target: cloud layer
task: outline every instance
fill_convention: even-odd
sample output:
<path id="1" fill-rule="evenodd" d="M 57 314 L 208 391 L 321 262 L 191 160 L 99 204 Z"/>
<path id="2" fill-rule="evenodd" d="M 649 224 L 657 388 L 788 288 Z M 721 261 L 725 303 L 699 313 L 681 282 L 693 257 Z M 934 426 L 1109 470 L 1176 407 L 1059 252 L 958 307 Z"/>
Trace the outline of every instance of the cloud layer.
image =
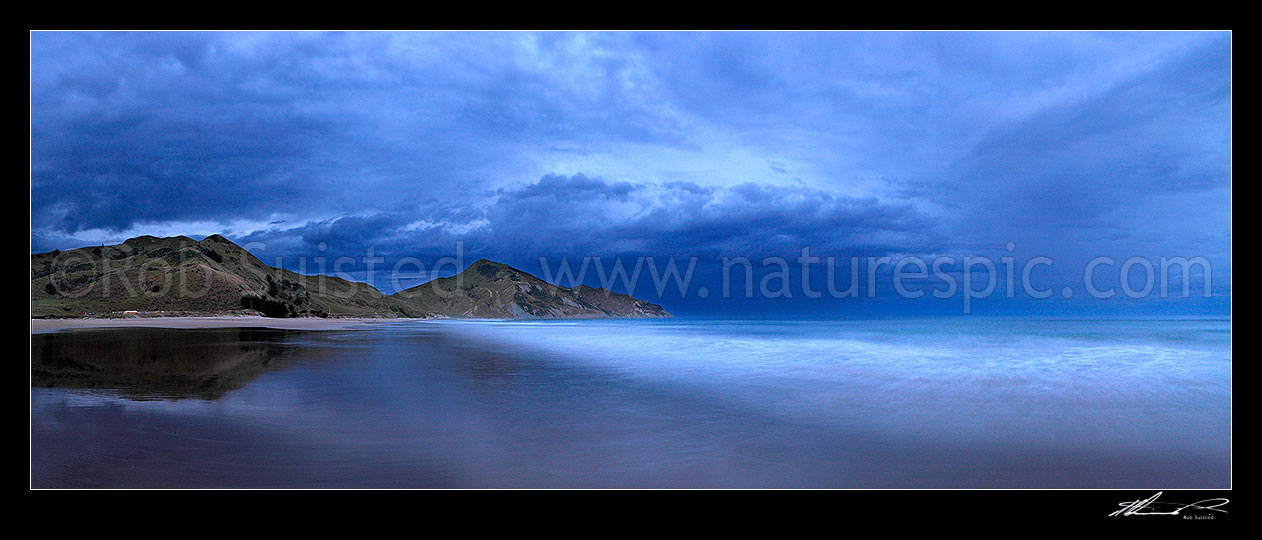
<path id="1" fill-rule="evenodd" d="M 1022 252 L 1075 260 L 1097 255 L 1207 255 L 1230 282 L 1231 40 L 1221 33 L 39 33 L 31 35 L 32 251 L 117 241 L 138 234 L 225 234 L 237 241 L 264 243 L 268 255 L 290 256 L 358 250 L 370 244 L 390 258 L 448 253 L 456 239 L 479 256 L 522 261 L 542 256 L 639 254 L 696 256 L 783 254 L 805 247 L 839 254 L 998 252 L 1011 240 Z"/>

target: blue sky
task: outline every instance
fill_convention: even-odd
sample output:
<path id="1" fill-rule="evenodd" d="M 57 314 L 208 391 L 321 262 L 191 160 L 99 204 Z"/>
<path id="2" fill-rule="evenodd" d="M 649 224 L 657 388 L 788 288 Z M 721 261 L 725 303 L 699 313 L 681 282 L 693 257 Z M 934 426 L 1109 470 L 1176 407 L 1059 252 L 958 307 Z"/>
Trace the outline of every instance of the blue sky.
<path id="1" fill-rule="evenodd" d="M 1092 257 L 1202 256 L 1213 262 L 1213 292 L 1229 307 L 1231 228 L 1231 35 L 1221 32 L 512 33 L 35 33 L 31 37 L 32 252 L 117 242 L 136 235 L 226 235 L 270 262 L 304 256 L 362 256 L 365 245 L 391 261 L 410 255 L 428 261 L 451 254 L 458 239 L 468 261 L 484 256 L 538 272 L 538 257 L 699 257 L 705 269 L 720 257 L 796 256 L 804 245 L 820 256 L 917 255 L 1045 256 L 1057 260 L 1047 279 L 1070 279 Z M 663 303 L 684 312 L 716 303 L 678 298 Z"/>

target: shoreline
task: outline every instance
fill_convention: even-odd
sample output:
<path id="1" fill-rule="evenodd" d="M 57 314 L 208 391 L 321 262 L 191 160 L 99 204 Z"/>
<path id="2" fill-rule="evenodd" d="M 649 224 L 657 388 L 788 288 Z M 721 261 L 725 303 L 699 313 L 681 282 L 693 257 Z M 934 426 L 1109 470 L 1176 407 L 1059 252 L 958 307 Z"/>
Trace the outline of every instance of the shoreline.
<path id="1" fill-rule="evenodd" d="M 347 330 L 368 328 L 374 323 L 412 319 L 366 318 L 274 318 L 246 315 L 235 316 L 219 315 L 221 316 L 147 317 L 121 318 L 45 319 L 31 319 L 31 335 L 53 333 L 65 330 L 81 328 L 170 328 L 193 329 L 218 328 L 266 328 L 290 330 Z"/>

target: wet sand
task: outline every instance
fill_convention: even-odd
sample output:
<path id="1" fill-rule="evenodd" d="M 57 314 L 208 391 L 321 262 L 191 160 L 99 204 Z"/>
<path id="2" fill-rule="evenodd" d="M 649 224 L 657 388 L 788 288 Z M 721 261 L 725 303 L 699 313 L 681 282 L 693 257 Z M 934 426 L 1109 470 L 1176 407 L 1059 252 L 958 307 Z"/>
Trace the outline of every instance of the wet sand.
<path id="1" fill-rule="evenodd" d="M 298 330 L 336 330 L 369 328 L 375 323 L 394 321 L 401 319 L 361 318 L 297 318 L 289 319 L 254 316 L 216 316 L 212 317 L 153 317 L 82 319 L 31 319 L 31 334 L 38 334 L 78 328 L 241 328 L 264 328 Z"/>

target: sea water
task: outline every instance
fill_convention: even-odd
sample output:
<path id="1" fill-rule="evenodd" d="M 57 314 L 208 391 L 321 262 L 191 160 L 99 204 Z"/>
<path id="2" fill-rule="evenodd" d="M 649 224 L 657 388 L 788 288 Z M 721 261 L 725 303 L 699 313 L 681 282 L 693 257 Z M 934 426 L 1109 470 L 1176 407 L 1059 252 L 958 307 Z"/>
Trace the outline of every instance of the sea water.
<path id="1" fill-rule="evenodd" d="M 1231 333 L 1228 319 L 1051 320 L 962 317 L 906 320 L 793 321 L 639 320 L 577 321 L 388 321 L 360 330 L 318 331 L 112 329 L 67 331 L 32 336 L 31 473 L 33 487 L 204 487 L 707 488 L 977 488 L 1226 488 L 1231 486 Z"/>

